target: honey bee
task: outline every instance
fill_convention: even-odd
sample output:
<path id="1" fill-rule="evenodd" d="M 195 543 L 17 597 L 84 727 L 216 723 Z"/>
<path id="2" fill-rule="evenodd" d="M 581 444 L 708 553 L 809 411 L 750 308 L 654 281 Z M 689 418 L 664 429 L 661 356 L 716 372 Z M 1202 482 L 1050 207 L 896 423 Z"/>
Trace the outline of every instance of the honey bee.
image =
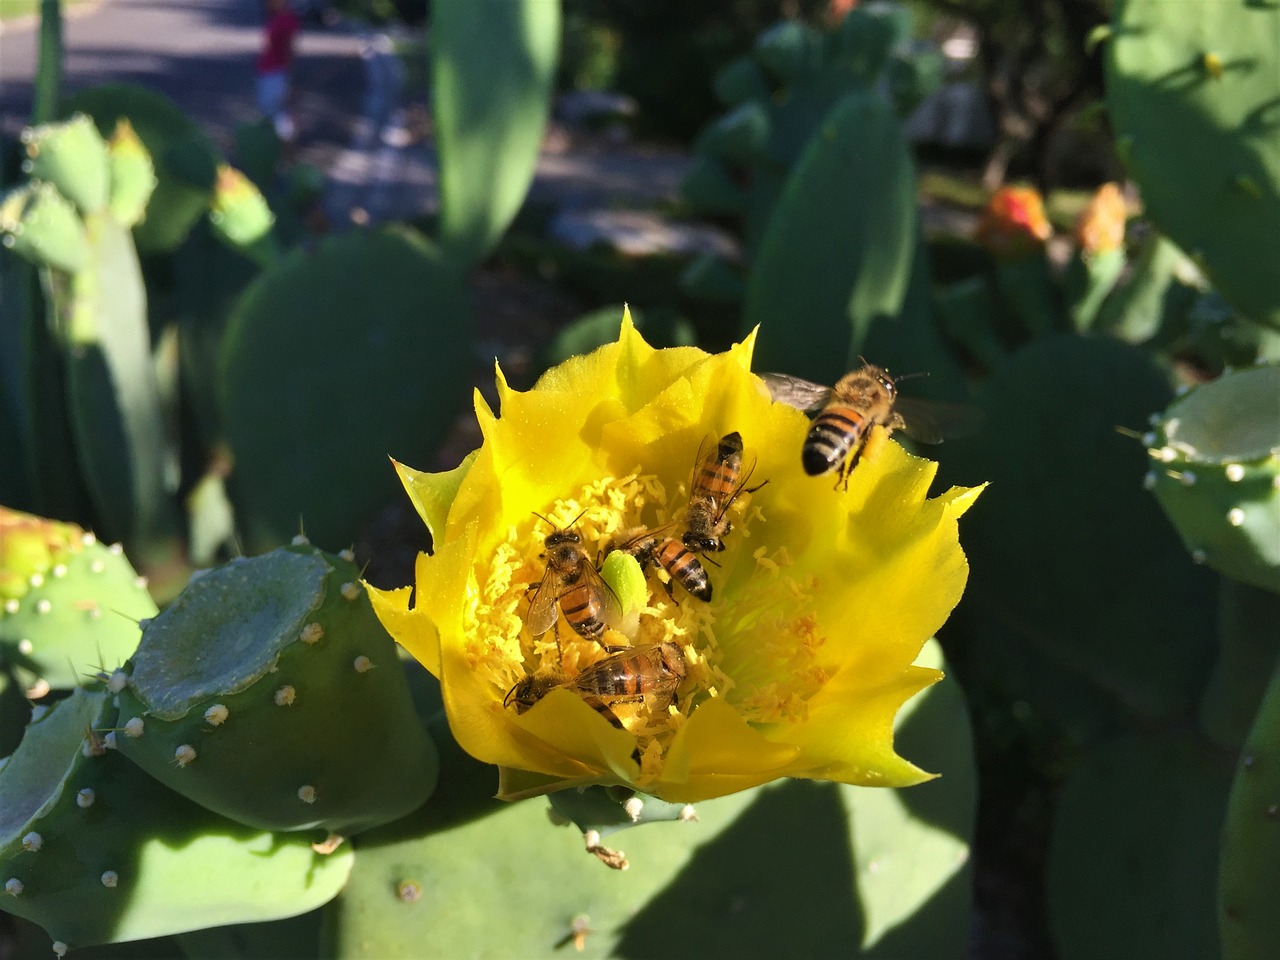
<path id="1" fill-rule="evenodd" d="M 725 549 L 723 539 L 732 529 L 727 514 L 729 509 L 740 494 L 756 492 L 764 483 L 751 487 L 746 486 L 755 467 L 755 460 L 743 470 L 743 442 L 740 434 L 735 431 L 722 437 L 704 457 L 699 450 L 699 459 L 694 471 L 682 542 L 688 550 L 698 553 L 718 552 Z"/>
<path id="2" fill-rule="evenodd" d="M 919 442 L 935 444 L 962 431 L 968 412 L 965 408 L 898 396 L 896 383 L 886 370 L 865 362 L 862 367 L 845 375 L 831 388 L 783 374 L 762 374 L 773 400 L 801 409 L 814 418 L 802 448 L 801 459 L 805 472 L 814 477 L 838 470 L 837 486 L 845 486 L 874 425 L 881 425 L 888 434 L 900 429 Z M 951 421 L 944 431 L 943 420 Z"/>
<path id="3" fill-rule="evenodd" d="M 666 572 L 672 581 L 678 583 L 691 595 L 707 603 L 712 599 L 712 586 L 704 568 L 695 552 L 689 549 L 682 540 L 669 535 L 668 531 L 674 528 L 675 523 L 654 529 L 636 528 L 623 534 L 614 548 L 630 554 L 638 561 L 644 570 L 658 565 Z M 666 583 L 668 595 L 672 595 L 671 583 Z"/>
<path id="4" fill-rule="evenodd" d="M 679 645 L 669 641 L 625 649 L 599 660 L 571 679 L 550 675 L 530 675 L 513 686 L 504 699 L 504 706 L 514 708 L 519 715 L 525 712 L 555 688 L 564 687 L 574 692 L 615 727 L 625 728 L 613 708 L 624 703 L 647 704 L 652 711 L 661 712 L 677 702 L 677 689 L 688 673 L 685 657 Z"/>
<path id="5" fill-rule="evenodd" d="M 542 578 L 532 594 L 526 623 L 532 635 L 537 636 L 555 627 L 559 644 L 558 622 L 560 613 L 573 630 L 585 639 L 601 643 L 607 628 L 619 624 L 622 616 L 621 605 L 613 590 L 601 576 L 583 546 L 580 535 L 572 528 L 572 523 L 569 528 L 555 528 L 544 540 L 546 567 Z"/>

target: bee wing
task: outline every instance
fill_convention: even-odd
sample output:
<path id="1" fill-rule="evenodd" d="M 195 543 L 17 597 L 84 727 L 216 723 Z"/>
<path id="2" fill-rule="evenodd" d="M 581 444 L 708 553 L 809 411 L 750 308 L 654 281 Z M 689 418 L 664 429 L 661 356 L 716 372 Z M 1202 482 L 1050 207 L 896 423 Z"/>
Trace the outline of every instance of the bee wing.
<path id="1" fill-rule="evenodd" d="M 558 614 L 557 603 L 559 596 L 555 578 L 549 565 L 531 600 L 526 624 L 532 636 L 538 636 L 555 626 Z"/>
<path id="2" fill-rule="evenodd" d="M 763 373 L 759 375 L 766 385 L 773 401 L 783 403 L 810 414 L 815 413 L 825 406 L 831 398 L 833 391 L 830 386 L 825 386 L 800 378 L 778 373 Z"/>
<path id="3" fill-rule="evenodd" d="M 602 606 L 600 619 L 609 627 L 617 628 L 623 622 L 623 613 L 621 603 L 612 588 L 593 565 L 585 564 L 585 577 L 591 583 Z"/>
<path id="4" fill-rule="evenodd" d="M 753 456 L 744 463 L 730 495 L 722 502 L 717 502 L 717 520 L 723 516 L 747 487 L 758 461 L 757 457 Z"/>
<path id="5" fill-rule="evenodd" d="M 977 410 L 965 405 L 944 403 L 917 398 L 899 397 L 895 404 L 895 409 L 904 420 L 904 432 L 911 438 L 923 443 L 937 444 L 948 438 L 954 439 L 972 434 L 980 427 L 981 418 Z"/>
<path id="6" fill-rule="evenodd" d="M 675 521 L 651 528 L 642 528 L 634 529 L 623 534 L 623 539 L 608 544 L 606 552 L 619 551 L 626 553 L 631 553 L 647 541 L 659 538 L 679 525 Z"/>

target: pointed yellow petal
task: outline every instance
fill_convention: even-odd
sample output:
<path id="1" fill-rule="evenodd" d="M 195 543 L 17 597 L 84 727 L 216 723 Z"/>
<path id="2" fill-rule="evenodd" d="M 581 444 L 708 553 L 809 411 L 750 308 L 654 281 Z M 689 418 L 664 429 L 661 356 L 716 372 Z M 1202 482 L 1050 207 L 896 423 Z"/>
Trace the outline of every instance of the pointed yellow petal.
<path id="1" fill-rule="evenodd" d="M 797 746 L 772 741 L 743 721 L 737 712 L 721 699 L 713 699 L 701 705 L 679 729 L 669 749 L 661 778 L 657 783 L 641 785 L 644 790 L 671 802 L 694 802 L 735 792 L 767 782 L 785 774 L 800 752 Z"/>
<path id="2" fill-rule="evenodd" d="M 449 510 L 463 481 L 470 470 L 477 455 L 473 452 L 463 459 L 459 466 L 453 470 L 437 473 L 421 472 L 393 460 L 393 464 L 416 511 L 424 521 L 434 541 L 443 534 Z"/>

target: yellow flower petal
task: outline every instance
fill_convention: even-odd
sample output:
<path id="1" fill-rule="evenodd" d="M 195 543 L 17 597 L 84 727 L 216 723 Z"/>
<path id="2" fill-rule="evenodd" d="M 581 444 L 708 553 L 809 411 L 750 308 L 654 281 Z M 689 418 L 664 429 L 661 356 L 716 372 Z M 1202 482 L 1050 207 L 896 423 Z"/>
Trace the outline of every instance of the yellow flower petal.
<path id="1" fill-rule="evenodd" d="M 695 802 L 735 792 L 765 783 L 787 774 L 800 751 L 796 746 L 777 742 L 752 728 L 723 699 L 712 699 L 702 705 L 678 731 L 668 752 L 661 780 L 642 789 L 673 802 Z"/>
<path id="2" fill-rule="evenodd" d="M 422 518 L 433 538 L 443 533 L 448 513 L 457 495 L 459 487 L 469 471 L 476 457 L 474 452 L 467 456 L 457 468 L 440 473 L 429 473 L 418 471 L 393 460 L 394 466 L 415 509 Z"/>

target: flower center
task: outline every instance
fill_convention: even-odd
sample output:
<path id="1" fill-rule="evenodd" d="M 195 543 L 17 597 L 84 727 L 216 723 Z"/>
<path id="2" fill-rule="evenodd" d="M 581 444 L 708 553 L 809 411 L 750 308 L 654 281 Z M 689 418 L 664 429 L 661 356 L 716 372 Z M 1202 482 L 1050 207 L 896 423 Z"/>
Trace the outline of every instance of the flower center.
<path id="1" fill-rule="evenodd" d="M 635 736 L 641 756 L 642 780 L 660 771 L 663 754 L 679 726 L 706 698 L 723 697 L 750 722 L 771 723 L 785 719 L 804 720 L 807 699 L 827 680 L 819 661 L 822 639 L 807 602 L 814 586 L 789 574 L 790 559 L 785 546 L 752 543 L 753 528 L 768 531 L 762 512 L 745 490 L 728 510 L 732 529 L 723 537 L 725 550 L 697 557 L 713 587 L 710 602 L 697 599 L 657 561 L 647 568 L 648 599 L 638 611 L 624 611 L 623 629 L 605 628 L 597 640 L 583 636 L 579 610 L 599 581 L 592 575 L 608 552 L 644 530 L 675 541 L 667 557 L 679 554 L 688 500 L 687 484 L 681 483 L 670 497 L 662 481 L 652 474 L 633 474 L 621 478 L 605 477 L 548 506 L 546 511 L 512 527 L 487 560 L 477 562 L 466 618 L 467 654 L 471 667 L 492 684 L 495 709 L 530 707 L 528 698 L 511 706 L 513 691 L 532 677 L 538 680 L 532 699 L 561 684 L 583 695 L 584 672 L 609 656 L 628 657 L 625 649 L 675 643 L 683 655 L 686 677 L 675 686 L 668 671 L 663 694 L 653 694 L 652 678 L 663 676 L 660 657 L 647 663 L 626 659 L 627 677 L 642 674 L 624 697 L 605 693 L 583 697 Z M 533 608 L 544 605 L 557 597 L 554 626 L 535 636 L 529 628 L 540 624 Z M 576 553 L 584 570 L 564 562 Z M 574 581 L 565 585 L 566 569 Z"/>

